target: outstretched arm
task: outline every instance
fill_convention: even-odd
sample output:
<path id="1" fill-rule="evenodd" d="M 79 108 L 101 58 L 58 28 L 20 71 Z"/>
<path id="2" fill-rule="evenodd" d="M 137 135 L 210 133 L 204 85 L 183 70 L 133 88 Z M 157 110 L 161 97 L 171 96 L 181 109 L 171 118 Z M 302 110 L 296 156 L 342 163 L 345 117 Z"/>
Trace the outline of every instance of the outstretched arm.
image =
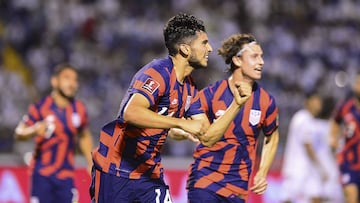
<path id="1" fill-rule="evenodd" d="M 246 102 L 250 97 L 252 93 L 252 88 L 251 84 L 245 83 L 244 82 L 236 83 L 232 82 L 232 80 L 230 77 L 229 82 L 230 88 L 233 94 L 234 98 L 231 104 L 227 109 L 224 114 L 215 121 L 210 125 L 208 120 L 205 114 L 200 114 L 190 117 L 195 120 L 203 120 L 209 126 L 206 132 L 203 136 L 198 137 L 201 142 L 204 146 L 210 147 L 214 145 L 217 141 L 221 139 L 221 138 L 228 128 L 231 122 L 232 122 Z"/>
<path id="2" fill-rule="evenodd" d="M 176 118 L 160 115 L 154 112 L 149 109 L 150 104 L 146 97 L 139 93 L 135 93 L 131 98 L 128 103 L 125 109 L 124 116 L 125 121 L 129 123 L 138 127 L 145 128 L 155 128 L 162 129 L 179 128 L 197 136 L 201 135 L 205 132 L 203 121 L 199 121 L 187 120 Z"/>
<path id="3" fill-rule="evenodd" d="M 262 194 L 264 193 L 266 189 L 268 184 L 266 178 L 267 175 L 275 156 L 279 140 L 279 133 L 277 128 L 271 135 L 265 137 L 261 158 L 259 169 L 254 177 L 254 185 L 249 189 L 252 191 L 257 194 Z"/>
<path id="4" fill-rule="evenodd" d="M 30 126 L 26 125 L 24 120 L 26 119 L 24 115 L 24 118 L 20 121 L 15 129 L 15 139 L 20 140 L 27 140 L 35 136 L 40 135 L 45 135 L 48 125 L 49 124 L 45 121 L 39 121 L 35 123 L 36 124 Z"/>
<path id="5" fill-rule="evenodd" d="M 200 142 L 198 138 L 187 132 L 181 129 L 177 128 L 171 128 L 168 133 L 168 136 L 173 139 L 178 141 L 188 139 L 196 143 Z"/>

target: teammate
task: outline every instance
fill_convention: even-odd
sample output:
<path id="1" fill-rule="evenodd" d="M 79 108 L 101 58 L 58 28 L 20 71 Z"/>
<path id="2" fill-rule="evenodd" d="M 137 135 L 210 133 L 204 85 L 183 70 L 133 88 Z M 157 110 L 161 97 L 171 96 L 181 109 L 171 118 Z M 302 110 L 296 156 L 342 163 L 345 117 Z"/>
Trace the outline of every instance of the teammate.
<path id="1" fill-rule="evenodd" d="M 211 144 L 212 137 L 222 132 L 241 106 L 249 98 L 251 87 L 238 84 L 234 89 L 235 98 L 228 110 L 216 125 L 209 126 L 206 116 L 201 109 L 200 102 L 197 98 L 197 91 L 190 75 L 193 70 L 207 67 L 208 55 L 212 50 L 202 21 L 191 15 L 181 13 L 169 19 L 163 31 L 166 46 L 169 53 L 168 57 L 154 60 L 139 70 L 133 78 L 127 93 L 121 104 L 118 117 L 104 126 L 101 131 L 99 147 L 93 153 L 94 167 L 92 184 L 90 190 L 92 198 L 96 202 L 104 202 L 108 203 L 115 202 L 171 202 L 169 190 L 163 179 L 163 170 L 160 153 L 169 129 L 173 128 L 183 132 L 187 132 L 202 138 L 207 144 Z M 181 119 L 185 117 L 190 117 L 195 120 Z"/>
<path id="2" fill-rule="evenodd" d="M 33 168 L 31 186 L 31 203 L 44 203 L 51 202 L 68 203 L 77 201 L 77 192 L 74 186 L 74 156 L 77 139 L 79 139 L 79 145 L 87 160 L 89 165 L 89 174 L 92 163 L 91 152 L 93 146 L 91 133 L 88 127 L 88 121 L 87 112 L 84 104 L 75 97 L 78 87 L 78 74 L 75 68 L 69 64 L 61 64 L 56 67 L 51 79 L 52 91 L 50 95 L 46 96 L 39 101 L 29 106 L 28 114 L 24 116 L 15 129 L 15 135 L 17 139 L 28 139 L 34 137 L 36 146 L 32 163 Z"/>
<path id="3" fill-rule="evenodd" d="M 344 141 L 344 146 L 342 146 L 338 155 L 338 161 L 340 172 L 341 180 L 343 187 L 346 203 L 360 203 L 360 194 L 359 196 L 360 188 L 360 73 L 357 73 L 356 76 L 355 81 L 352 87 L 353 94 L 354 96 L 343 103 L 335 110 L 333 118 L 331 122 L 331 145 L 335 152 L 335 150 L 340 148 L 339 143 L 339 135 L 342 134 Z"/>
<path id="4" fill-rule="evenodd" d="M 322 140 L 323 138 L 319 132 L 320 125 L 318 120 L 316 118 L 322 109 L 322 98 L 315 92 L 309 92 L 306 96 L 304 108 L 295 113 L 291 119 L 287 141 L 285 148 L 283 168 L 282 169 L 283 182 L 282 195 L 283 195 L 282 200 L 285 202 L 295 202 L 298 200 L 307 202 L 318 203 L 325 199 L 324 187 L 329 177 L 329 175 L 324 165 L 323 157 L 320 156 L 325 154 L 323 152 L 327 147 L 327 140 Z"/>
<path id="5" fill-rule="evenodd" d="M 264 63 L 262 56 L 263 53 L 261 47 L 252 35 L 244 34 L 236 34 L 226 39 L 218 51 L 219 55 L 223 56 L 226 64 L 230 64 L 230 68 L 231 76 L 227 79 L 221 80 L 203 89 L 199 94 L 201 103 L 210 122 L 216 124 L 236 96 L 233 89 L 237 83 L 246 84 L 252 89 L 250 96 L 242 108 L 237 111 L 235 116 L 229 123 L 224 131 L 216 136 L 212 136 L 212 141 L 210 145 L 205 142 L 202 136 L 199 137 L 201 144 L 198 145 L 193 155 L 195 160 L 191 167 L 188 182 L 188 198 L 190 203 L 209 203 L 224 202 L 241 203 L 246 202 L 248 194 L 249 184 L 249 178 L 252 172 L 254 166 L 256 150 L 256 145 L 260 132 L 263 131 L 265 135 L 265 141 L 259 170 L 254 177 L 254 185 L 249 189 L 257 194 L 261 194 L 265 192 L 267 185 L 266 177 L 276 151 L 279 137 L 278 132 L 278 109 L 272 96 L 255 81 L 260 79 Z"/>

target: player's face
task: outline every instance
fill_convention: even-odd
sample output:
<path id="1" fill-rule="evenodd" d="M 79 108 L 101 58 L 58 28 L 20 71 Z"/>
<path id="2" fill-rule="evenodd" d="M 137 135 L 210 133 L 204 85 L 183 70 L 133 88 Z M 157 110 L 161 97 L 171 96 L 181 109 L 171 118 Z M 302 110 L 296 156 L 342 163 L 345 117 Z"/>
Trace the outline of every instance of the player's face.
<path id="1" fill-rule="evenodd" d="M 77 92 L 78 88 L 78 81 L 77 74 L 74 70 L 70 69 L 65 69 L 59 73 L 59 75 L 54 77 L 54 79 L 53 88 L 61 94 L 62 96 L 67 98 L 70 99 L 74 98 Z"/>
<path id="2" fill-rule="evenodd" d="M 320 97 L 316 95 L 315 95 L 309 98 L 309 105 L 307 106 L 313 110 L 311 110 L 314 114 L 316 116 L 321 112 L 322 108 L 322 101 L 321 97 Z"/>
<path id="3" fill-rule="evenodd" d="M 241 71 L 242 74 L 244 78 L 250 81 L 253 81 L 261 79 L 262 71 L 264 63 L 263 56 L 263 52 L 261 46 L 257 44 L 253 44 L 249 45 L 244 45 L 247 46 L 244 52 L 239 56 L 241 60 L 241 67 L 237 70 Z"/>
<path id="4" fill-rule="evenodd" d="M 199 31 L 201 32 L 197 32 L 197 37 L 192 41 L 190 45 L 191 53 L 189 59 L 189 63 L 194 69 L 203 68 L 207 67 L 208 61 L 208 56 L 212 49 L 211 45 L 209 43 L 207 34 L 205 32 Z"/>
<path id="5" fill-rule="evenodd" d="M 355 79 L 355 83 L 354 81 L 352 88 L 355 96 L 359 101 L 360 99 L 360 75 L 358 74 Z"/>

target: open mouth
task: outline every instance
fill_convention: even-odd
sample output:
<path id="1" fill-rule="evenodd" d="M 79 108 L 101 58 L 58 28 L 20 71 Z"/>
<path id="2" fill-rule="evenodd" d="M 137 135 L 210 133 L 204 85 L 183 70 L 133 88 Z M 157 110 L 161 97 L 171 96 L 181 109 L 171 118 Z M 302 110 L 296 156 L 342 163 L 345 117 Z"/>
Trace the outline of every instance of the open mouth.
<path id="1" fill-rule="evenodd" d="M 262 70 L 262 68 L 255 68 L 255 70 L 261 72 Z"/>

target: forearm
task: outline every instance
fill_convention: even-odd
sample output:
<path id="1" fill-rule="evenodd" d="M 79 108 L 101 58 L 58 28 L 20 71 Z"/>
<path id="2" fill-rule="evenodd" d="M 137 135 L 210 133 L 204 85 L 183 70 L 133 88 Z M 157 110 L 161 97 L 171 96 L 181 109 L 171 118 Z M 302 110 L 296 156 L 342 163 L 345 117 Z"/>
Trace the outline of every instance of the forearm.
<path id="1" fill-rule="evenodd" d="M 181 128 L 181 119 L 177 119 L 169 116 L 160 115 L 153 111 L 149 109 L 150 105 L 147 99 L 143 95 L 139 94 L 134 94 L 129 101 L 124 111 L 124 120 L 128 123 L 141 128 L 155 128 L 162 129 L 177 128 Z"/>
<path id="2" fill-rule="evenodd" d="M 15 132 L 15 138 L 18 140 L 25 140 L 29 139 L 33 137 L 38 134 L 37 133 L 39 128 L 40 127 L 38 123 L 34 124 L 36 125 L 28 126 L 23 123 L 21 123 L 16 127 Z"/>
<path id="3" fill-rule="evenodd" d="M 188 138 L 188 134 L 190 134 L 186 132 L 181 129 L 177 128 L 171 128 L 168 133 L 168 136 L 172 139 L 180 141 L 180 140 L 184 140 Z"/>
<path id="4" fill-rule="evenodd" d="M 125 110 L 124 117 L 125 121 L 135 126 L 142 128 L 155 128 L 162 129 L 177 128 L 181 128 L 180 121 L 181 123 L 181 119 L 160 115 L 146 108 L 137 108 L 129 107 Z"/>
<path id="5" fill-rule="evenodd" d="M 259 168 L 258 173 L 262 175 L 264 177 L 266 176 L 268 172 L 275 157 L 278 145 L 279 139 L 279 133 L 277 129 L 276 131 L 272 133 L 273 134 L 268 137 L 265 137 L 264 143 L 262 151 L 261 159 Z"/>
<path id="6" fill-rule="evenodd" d="M 309 158 L 313 164 L 313 165 L 318 166 L 320 166 L 320 163 L 311 144 L 306 143 L 304 147 L 305 147 L 305 150 Z"/>
<path id="7" fill-rule="evenodd" d="M 330 143 L 329 143 L 332 150 L 335 151 L 338 145 L 339 134 L 340 132 L 340 128 L 339 124 L 338 124 L 333 120 L 331 120 L 330 123 Z"/>
<path id="8" fill-rule="evenodd" d="M 82 135 L 79 140 L 79 146 L 82 152 L 88 163 L 89 164 L 93 163 L 92 162 L 92 158 L 91 154 L 93 147 L 93 142 L 91 134 L 89 130 L 90 129 L 85 129 Z"/>
<path id="9" fill-rule="evenodd" d="M 228 128 L 230 124 L 234 119 L 238 113 L 242 106 L 238 105 L 235 101 L 233 101 L 224 114 L 211 124 L 206 132 L 204 136 L 200 137 L 199 138 L 202 144 L 209 147 L 213 146 L 218 140 L 220 140 Z"/>

